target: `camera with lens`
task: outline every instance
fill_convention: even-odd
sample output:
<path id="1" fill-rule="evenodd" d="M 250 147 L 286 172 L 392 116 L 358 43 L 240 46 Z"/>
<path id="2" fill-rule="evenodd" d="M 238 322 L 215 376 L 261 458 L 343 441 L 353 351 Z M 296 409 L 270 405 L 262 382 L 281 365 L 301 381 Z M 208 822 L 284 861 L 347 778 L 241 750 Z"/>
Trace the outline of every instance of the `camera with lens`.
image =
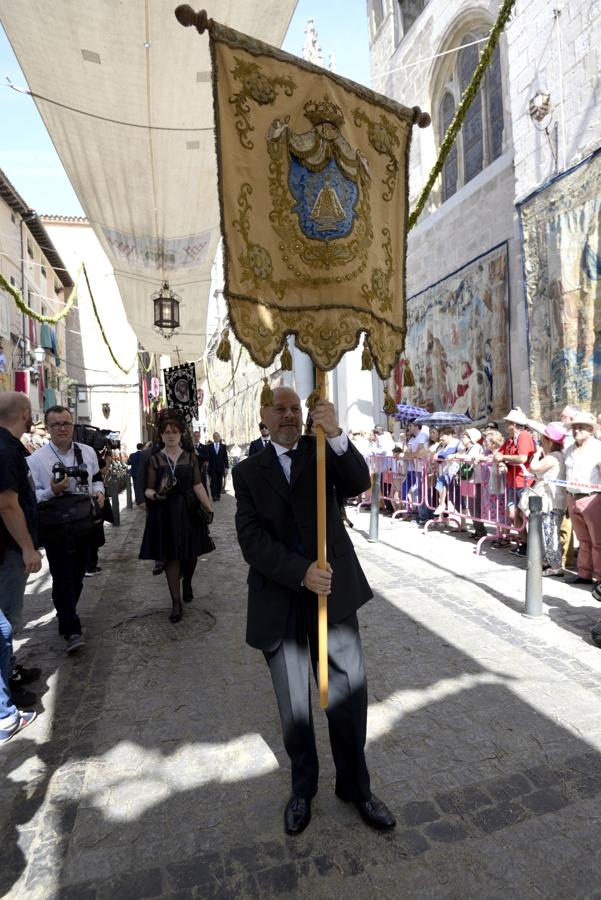
<path id="1" fill-rule="evenodd" d="M 88 470 L 85 464 L 70 466 L 65 466 L 60 462 L 56 462 L 52 468 L 52 481 L 56 484 L 60 482 L 66 477 L 79 479 L 81 483 L 87 483 L 88 479 Z"/>

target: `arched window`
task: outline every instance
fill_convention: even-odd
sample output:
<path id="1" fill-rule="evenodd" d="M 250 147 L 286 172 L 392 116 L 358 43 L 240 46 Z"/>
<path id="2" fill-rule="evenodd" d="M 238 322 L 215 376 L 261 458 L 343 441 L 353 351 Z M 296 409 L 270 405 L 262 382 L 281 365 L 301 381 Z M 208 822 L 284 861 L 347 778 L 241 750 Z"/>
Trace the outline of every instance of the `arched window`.
<path id="1" fill-rule="evenodd" d="M 502 80 L 499 46 L 497 46 L 480 88 L 467 113 L 462 126 L 443 168 L 441 194 L 443 202 L 500 156 L 503 150 L 503 113 Z M 478 63 L 482 45 L 472 43 L 482 37 L 482 31 L 466 33 L 460 43 L 462 47 L 447 70 L 446 77 L 441 80 L 440 99 L 435 106 L 437 110 L 439 143 L 442 141 L 464 92 L 471 80 Z M 452 41 L 456 47 L 460 42 Z"/>
<path id="2" fill-rule="evenodd" d="M 399 0 L 399 7 L 401 18 L 403 36 L 410 29 L 424 9 L 429 0 Z"/>
<path id="3" fill-rule="evenodd" d="M 457 188 L 458 169 L 457 168 L 457 146 L 455 141 L 448 155 L 443 168 L 442 178 L 443 184 L 442 186 L 443 196 L 445 200 L 456 192 Z M 440 104 L 440 121 L 442 134 L 445 134 L 451 122 L 455 112 L 455 101 L 453 96 L 450 92 L 446 92 Z"/>

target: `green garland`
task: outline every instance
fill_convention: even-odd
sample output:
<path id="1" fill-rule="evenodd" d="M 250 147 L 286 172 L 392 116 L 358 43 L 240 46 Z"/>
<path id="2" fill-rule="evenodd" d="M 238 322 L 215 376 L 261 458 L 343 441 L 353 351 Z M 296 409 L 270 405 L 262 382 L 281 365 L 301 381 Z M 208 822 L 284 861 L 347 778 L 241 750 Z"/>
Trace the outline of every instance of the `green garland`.
<path id="1" fill-rule="evenodd" d="M 148 368 L 143 365 L 139 359 L 139 351 L 137 351 L 131 365 L 126 368 L 121 365 L 117 359 L 107 338 L 102 324 L 92 292 L 85 265 L 82 263 L 82 268 L 89 294 L 95 316 L 103 339 L 113 361 L 117 368 L 126 375 L 130 373 L 138 361 L 145 372 L 149 372 L 152 365 L 152 355 Z"/>
<path id="2" fill-rule="evenodd" d="M 74 305 L 77 298 L 77 282 L 63 310 L 55 316 L 46 316 L 39 313 L 29 307 L 26 303 L 20 292 L 15 288 L 0 274 L 0 286 L 6 290 L 13 298 L 17 306 L 22 313 L 42 323 L 56 324 L 64 318 L 70 312 Z"/>
<path id="3" fill-rule="evenodd" d="M 463 124 L 466 114 L 480 87 L 483 76 L 491 60 L 501 35 L 515 5 L 516 0 L 504 0 L 498 18 L 491 30 L 487 44 L 483 50 L 471 81 L 465 91 L 440 147 L 438 157 L 431 171 L 427 181 L 408 220 L 408 230 L 412 229 L 416 223 L 423 209 L 433 187 L 443 168 L 445 162 L 459 131 Z"/>
<path id="4" fill-rule="evenodd" d="M 92 303 L 94 313 L 103 339 L 116 366 L 125 374 L 130 374 L 137 361 L 143 371 L 147 373 L 152 369 L 153 355 L 151 355 L 148 367 L 143 364 L 141 358 L 139 360 L 140 351 L 136 351 L 136 356 L 128 369 L 121 366 L 115 356 L 104 331 L 92 293 L 84 263 L 82 263 L 76 279 L 74 288 L 63 310 L 55 316 L 46 316 L 36 312 L 26 304 L 20 292 L 9 283 L 1 273 L 0 276 L 0 286 L 6 290 L 13 298 L 19 310 L 24 314 L 42 323 L 58 324 L 73 308 L 78 297 L 78 286 L 81 273 L 83 271 Z"/>

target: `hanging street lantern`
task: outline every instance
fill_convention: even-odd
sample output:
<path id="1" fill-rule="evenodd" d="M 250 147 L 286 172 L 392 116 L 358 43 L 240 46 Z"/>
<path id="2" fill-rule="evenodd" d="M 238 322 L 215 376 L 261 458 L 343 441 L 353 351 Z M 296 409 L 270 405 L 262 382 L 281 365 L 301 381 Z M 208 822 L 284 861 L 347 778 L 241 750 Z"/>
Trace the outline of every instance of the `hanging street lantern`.
<path id="1" fill-rule="evenodd" d="M 170 339 L 173 335 L 174 331 L 180 327 L 179 311 L 179 307 L 181 299 L 177 293 L 170 289 L 168 281 L 164 281 L 160 290 L 152 295 L 154 310 L 154 320 L 153 325 L 163 337 Z"/>

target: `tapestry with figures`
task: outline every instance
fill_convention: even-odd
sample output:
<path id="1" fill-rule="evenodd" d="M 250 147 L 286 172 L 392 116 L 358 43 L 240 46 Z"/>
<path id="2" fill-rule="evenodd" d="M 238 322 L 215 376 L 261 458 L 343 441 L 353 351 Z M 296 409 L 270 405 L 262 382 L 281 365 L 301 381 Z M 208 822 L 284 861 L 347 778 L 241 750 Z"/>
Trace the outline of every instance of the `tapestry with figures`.
<path id="1" fill-rule="evenodd" d="M 422 119 L 411 109 L 313 65 L 212 21 L 210 27 L 222 233 L 224 241 L 225 292 L 233 331 L 257 363 L 267 367 L 281 348 L 286 334 L 296 333 L 296 342 L 323 371 L 332 369 L 346 351 L 356 347 L 363 331 L 380 376 L 387 377 L 402 347 L 405 334 L 405 269 L 408 153 L 413 121 Z"/>
<path id="2" fill-rule="evenodd" d="M 565 404 L 596 412 L 601 411 L 601 151 L 520 204 L 523 237 L 523 246 L 530 353 L 531 414 L 546 421 L 556 419 Z"/>
<path id="3" fill-rule="evenodd" d="M 508 268 L 507 245 L 503 243 L 432 286 L 407 300 L 407 334 L 405 355 L 410 362 L 417 386 L 411 390 L 411 402 L 425 408 L 466 414 L 479 424 L 490 418 L 498 419 L 505 415 L 510 406 L 508 334 Z"/>

